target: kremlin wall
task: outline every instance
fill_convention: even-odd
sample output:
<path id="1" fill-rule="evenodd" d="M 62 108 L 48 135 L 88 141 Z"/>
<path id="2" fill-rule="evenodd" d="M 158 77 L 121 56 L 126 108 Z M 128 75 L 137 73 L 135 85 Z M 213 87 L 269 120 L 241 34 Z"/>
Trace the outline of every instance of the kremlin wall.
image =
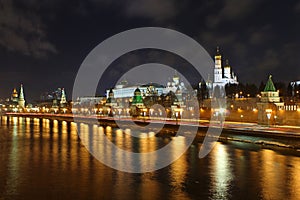
<path id="1" fill-rule="evenodd" d="M 227 59 L 223 67 L 222 56 L 218 47 L 215 57 L 215 63 L 213 80 L 208 79 L 205 85 L 208 91 L 206 98 L 198 99 L 198 93 L 203 85 L 199 84 L 199 90 L 189 91 L 176 71 L 171 81 L 167 82 L 165 86 L 153 83 L 141 85 L 129 85 L 126 81 L 122 81 L 113 88 L 106 90 L 106 97 L 78 97 L 77 101 L 73 102 L 68 102 L 64 89 L 59 88 L 51 98 L 36 103 L 36 105 L 29 104 L 25 105 L 25 98 L 22 84 L 18 93 L 14 88 L 11 98 L 4 102 L 0 108 L 1 113 L 10 112 L 28 112 L 51 113 L 70 113 L 87 115 L 91 114 L 103 116 L 126 116 L 148 118 L 150 115 L 158 118 L 164 116 L 162 110 L 165 110 L 167 118 L 179 120 L 186 118 L 190 119 L 194 114 L 197 102 L 199 102 L 200 108 L 200 119 L 210 120 L 211 116 L 221 115 L 225 116 L 225 121 L 232 121 L 241 123 L 246 122 L 256 123 L 267 126 L 286 125 L 295 125 L 300 126 L 300 104 L 296 102 L 284 102 L 280 96 L 273 83 L 271 74 L 269 77 L 264 89 L 256 97 L 244 96 L 237 94 L 229 97 L 224 94 L 219 94 L 226 98 L 226 108 L 212 109 L 211 104 L 215 97 L 215 92 L 217 88 L 221 91 L 225 91 L 225 87 L 229 84 L 238 85 L 238 80 Z"/>

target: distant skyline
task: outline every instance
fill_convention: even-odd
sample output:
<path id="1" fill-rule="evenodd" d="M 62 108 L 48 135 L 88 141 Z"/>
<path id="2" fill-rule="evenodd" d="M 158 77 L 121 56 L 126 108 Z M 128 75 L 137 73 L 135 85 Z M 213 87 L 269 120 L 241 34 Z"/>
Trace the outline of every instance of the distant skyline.
<path id="1" fill-rule="evenodd" d="M 266 83 L 269 73 L 273 75 L 274 82 L 286 82 L 300 80 L 300 69 L 298 65 L 300 58 L 298 54 L 300 29 L 298 24 L 300 17 L 300 2 L 295 0 L 285 2 L 266 0 L 243 1 L 237 0 L 222 0 L 216 1 L 196 0 L 192 1 L 158 0 L 78 0 L 74 1 L 66 0 L 39 1 L 35 0 L 9 0 L 0 2 L 0 98 L 9 97 L 14 87 L 18 88 L 23 82 L 25 97 L 30 101 L 37 99 L 41 93 L 61 87 L 65 87 L 69 99 L 73 88 L 72 87 L 77 71 L 87 54 L 97 45 L 110 36 L 129 29 L 150 26 L 165 27 L 179 31 L 193 38 L 198 42 L 214 57 L 216 46 L 220 46 L 224 59 L 228 59 L 241 83 L 254 83 L 258 86 L 262 80 Z M 173 56 L 163 56 L 158 52 L 152 52 L 145 54 L 138 52 L 121 58 L 112 65 L 110 74 L 99 87 L 99 93 L 104 94 L 104 88 L 111 88 L 116 78 L 115 72 L 121 71 L 126 66 L 135 66 L 149 60 L 163 60 L 173 66 L 188 68 L 184 63 Z"/>

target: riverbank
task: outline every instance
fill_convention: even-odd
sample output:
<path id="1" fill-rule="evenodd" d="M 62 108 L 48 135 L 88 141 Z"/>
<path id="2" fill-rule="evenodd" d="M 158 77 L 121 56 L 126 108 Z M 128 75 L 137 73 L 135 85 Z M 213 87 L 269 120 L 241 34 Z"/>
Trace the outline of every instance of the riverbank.
<path id="1" fill-rule="evenodd" d="M 218 139 L 219 141 L 226 142 L 230 141 L 237 142 L 252 143 L 266 146 L 274 146 L 298 149 L 300 149 L 300 127 L 294 126 L 277 126 L 275 127 L 261 126 L 255 123 L 237 122 L 225 121 L 222 132 Z M 207 132 L 209 127 L 220 127 L 217 123 L 211 125 L 208 120 L 193 121 L 181 120 L 172 120 L 170 119 L 166 120 L 157 118 L 152 120 L 144 119 L 136 119 L 125 117 L 120 117 L 116 118 L 104 116 L 99 116 L 91 115 L 92 116 L 75 115 L 76 122 L 87 123 L 94 123 L 96 119 L 101 126 L 109 126 L 117 128 L 118 124 L 125 125 L 132 121 L 140 127 L 146 126 L 150 123 L 155 124 L 160 128 L 163 123 L 163 128 L 156 136 L 165 137 L 175 136 L 179 126 L 192 127 L 198 126 L 198 133 L 195 142 L 202 142 Z M 45 119 L 64 121 L 73 122 L 75 117 L 71 114 L 58 114 L 36 113 L 6 113 L 7 116 L 38 118 L 47 118 Z"/>

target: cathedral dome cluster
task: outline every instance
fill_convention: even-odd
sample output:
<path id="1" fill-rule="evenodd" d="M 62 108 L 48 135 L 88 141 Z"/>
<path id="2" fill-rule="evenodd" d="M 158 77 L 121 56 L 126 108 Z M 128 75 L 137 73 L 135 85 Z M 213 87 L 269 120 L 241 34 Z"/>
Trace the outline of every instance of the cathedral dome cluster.
<path id="1" fill-rule="evenodd" d="M 11 96 L 11 105 L 18 105 L 18 107 L 23 109 L 24 107 L 25 109 L 25 100 L 24 95 L 23 86 L 21 83 L 19 95 L 16 88 L 14 88 Z"/>
<path id="2" fill-rule="evenodd" d="M 224 88 L 226 84 L 239 84 L 237 77 L 233 71 L 231 65 L 230 67 L 229 60 L 227 59 L 224 64 L 222 56 L 220 52 L 219 48 L 218 46 L 216 51 L 215 58 L 215 64 L 213 72 L 214 73 L 213 80 L 212 82 L 210 79 L 210 77 L 208 77 L 207 84 L 206 84 L 211 93 L 210 96 L 211 98 L 212 96 L 212 91 L 214 91 L 216 87 L 220 87 Z"/>
<path id="3" fill-rule="evenodd" d="M 237 77 L 232 70 L 231 66 L 229 64 L 228 58 L 226 61 L 224 66 L 223 68 L 223 63 L 222 56 L 219 50 L 219 47 L 217 47 L 217 52 L 215 56 L 215 60 L 214 75 L 214 87 L 218 85 L 219 86 L 223 86 L 223 87 L 227 84 L 238 84 Z"/>

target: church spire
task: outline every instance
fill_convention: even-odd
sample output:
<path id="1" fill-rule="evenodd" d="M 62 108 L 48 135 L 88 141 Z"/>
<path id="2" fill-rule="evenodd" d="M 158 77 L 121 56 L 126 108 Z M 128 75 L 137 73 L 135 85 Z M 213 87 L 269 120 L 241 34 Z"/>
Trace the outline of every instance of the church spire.
<path id="1" fill-rule="evenodd" d="M 64 89 L 65 88 L 62 88 L 61 95 L 60 105 L 63 105 L 67 103 L 66 99 L 66 95 Z"/>
<path id="2" fill-rule="evenodd" d="M 225 66 L 231 66 L 229 64 L 229 60 L 227 58 L 225 61 Z"/>
<path id="3" fill-rule="evenodd" d="M 220 49 L 218 45 L 216 48 L 216 54 L 217 56 L 220 55 Z"/>
<path id="4" fill-rule="evenodd" d="M 272 75 L 269 75 L 269 78 L 267 83 L 266 84 L 265 89 L 264 87 L 264 92 L 276 92 L 276 89 L 273 83 L 272 79 Z"/>
<path id="5" fill-rule="evenodd" d="M 21 84 L 20 88 L 20 92 L 19 96 L 18 103 L 21 108 L 25 108 L 25 100 L 24 96 L 23 85 Z"/>

